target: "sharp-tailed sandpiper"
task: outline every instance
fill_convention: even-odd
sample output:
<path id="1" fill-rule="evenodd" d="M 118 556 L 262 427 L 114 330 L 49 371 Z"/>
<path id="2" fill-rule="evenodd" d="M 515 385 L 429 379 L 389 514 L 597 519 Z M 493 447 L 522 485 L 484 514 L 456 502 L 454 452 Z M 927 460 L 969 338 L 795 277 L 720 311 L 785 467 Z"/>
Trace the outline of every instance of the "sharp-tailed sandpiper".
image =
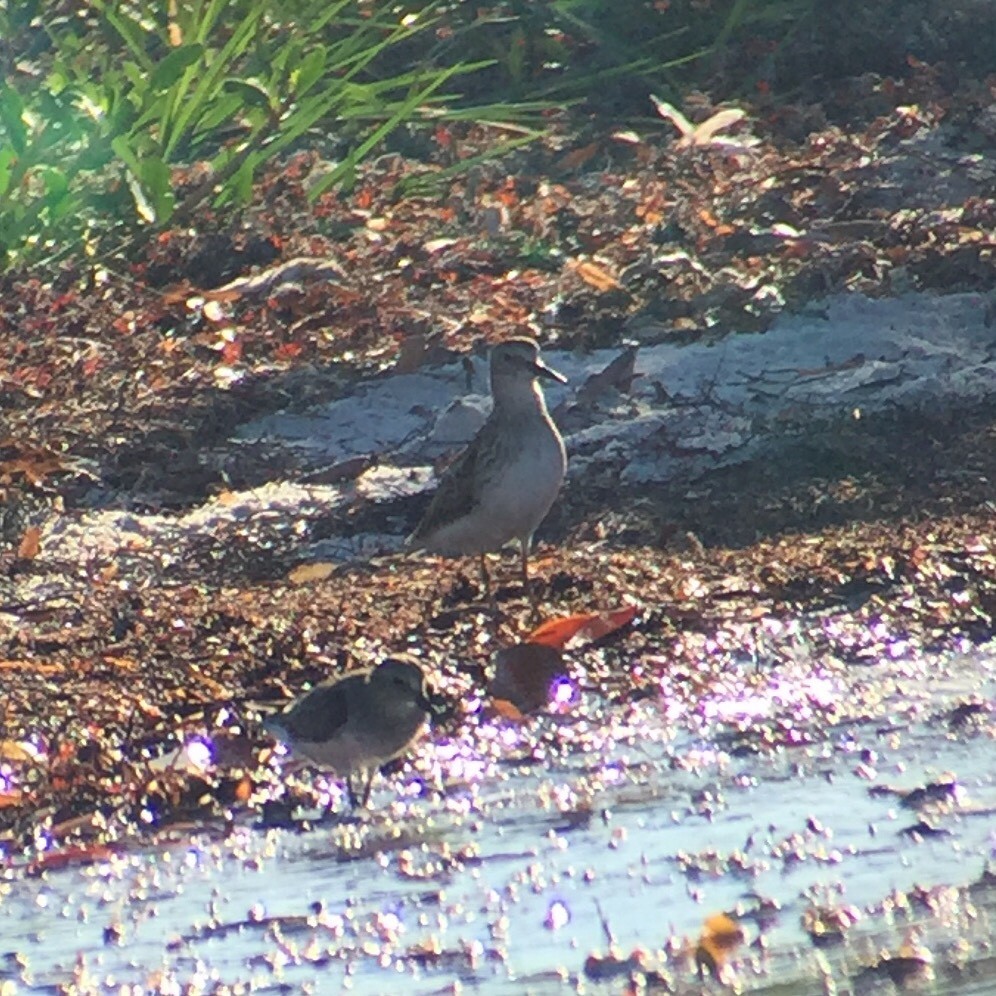
<path id="1" fill-rule="evenodd" d="M 466 449 L 443 474 L 430 506 L 408 542 L 408 548 L 449 556 L 479 555 L 485 592 L 492 598 L 485 556 L 514 539 L 520 541 L 522 580 L 534 611 L 536 607 L 529 584 L 528 563 L 532 534 L 548 512 L 561 487 L 567 467 L 563 440 L 548 412 L 538 377 L 566 383 L 566 378 L 541 361 L 537 344 L 529 338 L 513 338 L 495 346 L 491 352 L 490 375 L 493 411 Z"/>

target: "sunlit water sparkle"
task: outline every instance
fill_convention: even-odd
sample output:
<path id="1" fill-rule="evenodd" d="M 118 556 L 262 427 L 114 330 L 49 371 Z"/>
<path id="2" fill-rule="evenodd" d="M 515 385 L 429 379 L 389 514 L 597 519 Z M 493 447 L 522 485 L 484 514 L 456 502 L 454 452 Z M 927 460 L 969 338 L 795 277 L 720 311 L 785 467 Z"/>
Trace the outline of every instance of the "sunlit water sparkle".
<path id="1" fill-rule="evenodd" d="M 939 717 L 968 695 L 994 698 L 992 656 L 974 651 L 968 658 L 888 660 L 874 669 L 874 687 L 889 690 L 876 713 L 821 726 L 841 703 L 868 693 L 864 669 L 838 674 L 807 670 L 803 657 L 767 671 L 745 666 L 725 674 L 721 692 L 675 714 L 665 697 L 583 715 L 543 716 L 520 726 L 484 720 L 473 735 L 426 744 L 415 768 L 376 782 L 373 815 L 364 822 L 301 833 L 239 826 L 220 839 L 198 834 L 34 878 L 9 867 L 0 882 L 0 956 L 17 951 L 29 968 L 0 961 L 0 979 L 27 976 L 44 987 L 88 976 L 95 986 L 154 985 L 164 992 L 218 983 L 335 991 L 434 993 L 459 981 L 481 993 L 514 994 L 532 977 L 552 989 L 580 970 L 589 951 L 604 950 L 606 925 L 622 950 L 659 950 L 672 934 L 694 938 L 709 913 L 735 908 L 753 893 L 782 905 L 765 934 L 766 949 L 811 948 L 798 927 L 809 896 L 829 895 L 862 911 L 912 884 L 964 883 L 978 879 L 996 846 L 991 820 L 971 814 L 996 807 L 991 735 L 954 735 Z M 957 779 L 949 806 L 931 816 L 947 835 L 918 839 L 902 832 L 921 817 L 890 790 L 918 788 L 947 774 Z M 767 754 L 731 754 L 729 735 L 788 716 L 781 738 Z M 208 763 L 212 745 L 198 738 L 181 745 L 191 764 Z M 34 843 L 38 854 L 55 846 L 41 833 Z M 857 937 L 870 927 L 867 915 L 852 928 Z"/>

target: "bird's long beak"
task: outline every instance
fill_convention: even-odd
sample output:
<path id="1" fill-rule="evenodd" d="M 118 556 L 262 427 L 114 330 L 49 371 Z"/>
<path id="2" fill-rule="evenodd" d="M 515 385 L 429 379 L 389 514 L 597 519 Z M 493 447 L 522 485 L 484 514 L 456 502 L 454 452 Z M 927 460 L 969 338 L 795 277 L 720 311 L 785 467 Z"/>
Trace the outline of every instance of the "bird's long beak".
<path id="1" fill-rule="evenodd" d="M 538 360 L 528 364 L 529 369 L 537 376 L 546 379 L 562 383 L 568 383 L 568 378 L 547 365 L 542 360 Z"/>

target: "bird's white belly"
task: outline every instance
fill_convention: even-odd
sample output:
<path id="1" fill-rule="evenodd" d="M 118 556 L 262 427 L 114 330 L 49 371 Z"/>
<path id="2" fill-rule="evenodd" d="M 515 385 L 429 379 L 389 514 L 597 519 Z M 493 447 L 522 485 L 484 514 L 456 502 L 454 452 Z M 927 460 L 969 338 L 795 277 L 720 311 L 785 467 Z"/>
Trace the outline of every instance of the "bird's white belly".
<path id="1" fill-rule="evenodd" d="M 502 462 L 500 472 L 486 478 L 480 490 L 478 502 L 472 511 L 439 529 L 433 540 L 432 548 L 445 554 L 472 554 L 496 550 L 512 540 L 528 538 L 547 514 L 561 487 L 565 470 L 565 456 L 559 438 L 552 432 L 532 435 L 515 441 L 512 458 Z"/>
<path id="2" fill-rule="evenodd" d="M 502 543 L 513 537 L 532 533 L 545 516 L 556 497 L 563 479 L 563 468 L 552 445 L 523 452 L 515 463 L 481 495 L 482 514 L 493 522 L 496 534 L 505 534 Z"/>

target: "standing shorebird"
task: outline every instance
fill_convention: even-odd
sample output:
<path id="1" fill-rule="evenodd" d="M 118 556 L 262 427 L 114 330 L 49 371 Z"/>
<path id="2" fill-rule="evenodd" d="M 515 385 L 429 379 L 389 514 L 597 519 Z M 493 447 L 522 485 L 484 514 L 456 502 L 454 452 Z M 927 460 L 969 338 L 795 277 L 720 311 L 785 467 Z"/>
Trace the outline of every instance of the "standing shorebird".
<path id="1" fill-rule="evenodd" d="M 495 346 L 491 352 L 490 373 L 493 412 L 461 455 L 445 472 L 430 506 L 408 542 L 409 549 L 451 556 L 479 555 L 484 590 L 493 603 L 485 556 L 515 538 L 520 542 L 523 585 L 535 613 L 536 607 L 529 584 L 528 561 L 533 532 L 548 512 L 561 487 L 567 466 L 563 440 L 548 412 L 537 377 L 566 383 L 566 378 L 542 362 L 537 344 L 529 338 L 513 338 Z"/>
<path id="2" fill-rule="evenodd" d="M 285 712 L 267 718 L 263 723 L 264 729 L 302 758 L 345 778 L 351 805 L 365 807 L 368 801 L 374 776 L 382 765 L 406 752 L 421 732 L 431 712 L 423 673 L 418 665 L 409 659 L 391 657 L 372 668 L 352 672 L 342 677 L 320 683 L 299 699 Z"/>

